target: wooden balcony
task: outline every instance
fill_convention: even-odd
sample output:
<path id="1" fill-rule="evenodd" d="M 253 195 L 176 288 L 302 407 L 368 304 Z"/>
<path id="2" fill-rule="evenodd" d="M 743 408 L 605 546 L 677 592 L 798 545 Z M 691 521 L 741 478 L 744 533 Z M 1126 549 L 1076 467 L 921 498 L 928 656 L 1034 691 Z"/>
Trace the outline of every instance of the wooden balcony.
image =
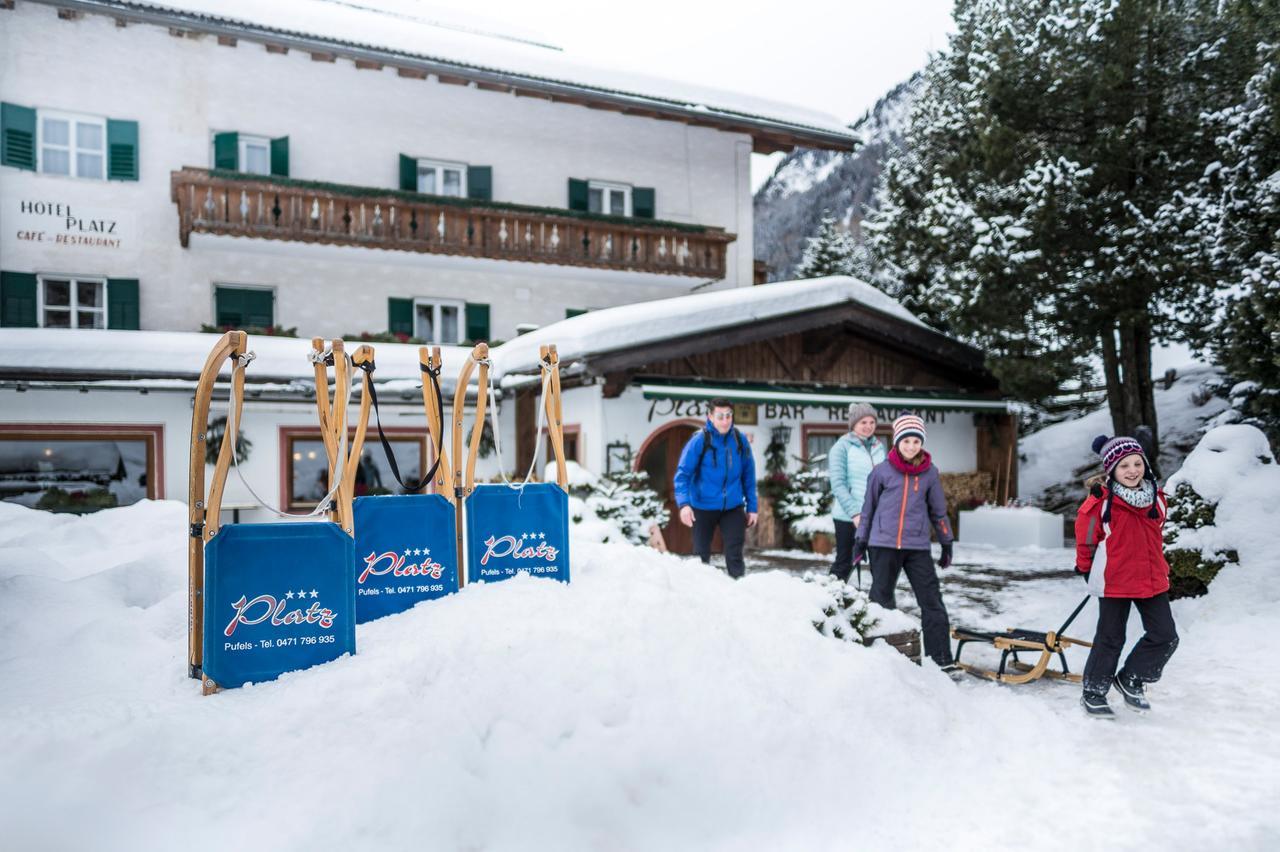
<path id="1" fill-rule="evenodd" d="M 721 229 L 654 220 L 603 216 L 566 210 L 434 196 L 409 192 L 304 181 L 186 167 L 171 174 L 171 195 L 178 208 L 181 245 L 187 248 L 191 232 L 393 250 L 719 279 L 725 275 L 727 245 L 737 237 Z"/>

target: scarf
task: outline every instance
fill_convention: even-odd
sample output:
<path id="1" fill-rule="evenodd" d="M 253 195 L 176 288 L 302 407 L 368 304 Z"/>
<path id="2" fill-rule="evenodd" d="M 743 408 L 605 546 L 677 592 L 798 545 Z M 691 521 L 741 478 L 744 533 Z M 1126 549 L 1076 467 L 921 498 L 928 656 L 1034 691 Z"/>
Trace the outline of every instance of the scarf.
<path id="1" fill-rule="evenodd" d="M 1111 484 L 1111 488 L 1114 494 L 1126 503 L 1135 508 L 1144 509 L 1152 505 L 1155 498 L 1155 486 L 1149 479 L 1144 479 L 1137 488 L 1129 488 L 1114 480 Z"/>
<path id="2" fill-rule="evenodd" d="M 914 463 L 909 463 L 902 458 L 895 446 L 888 452 L 888 460 L 895 469 L 902 473 L 912 475 L 921 475 L 928 471 L 932 465 L 931 455 L 922 449 L 918 454 Z"/>

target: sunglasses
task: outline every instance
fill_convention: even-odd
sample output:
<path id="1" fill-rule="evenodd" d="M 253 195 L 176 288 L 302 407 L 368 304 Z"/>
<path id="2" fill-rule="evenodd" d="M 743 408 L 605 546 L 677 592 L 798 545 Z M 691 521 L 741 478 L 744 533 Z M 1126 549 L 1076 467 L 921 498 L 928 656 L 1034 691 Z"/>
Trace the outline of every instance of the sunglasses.
<path id="1" fill-rule="evenodd" d="M 712 420 L 725 421 L 733 420 L 733 412 L 724 412 L 722 413 L 716 413 L 711 415 Z"/>

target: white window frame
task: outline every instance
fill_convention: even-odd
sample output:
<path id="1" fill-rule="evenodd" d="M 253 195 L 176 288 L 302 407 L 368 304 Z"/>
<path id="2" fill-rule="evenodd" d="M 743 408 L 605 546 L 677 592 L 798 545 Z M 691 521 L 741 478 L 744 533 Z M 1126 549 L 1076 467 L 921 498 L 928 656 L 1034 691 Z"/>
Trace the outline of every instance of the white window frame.
<path id="1" fill-rule="evenodd" d="M 466 320 L 465 301 L 461 300 L 423 297 L 414 299 L 413 306 L 413 337 L 421 337 L 417 333 L 418 310 L 420 306 L 432 306 L 432 326 L 435 337 L 428 342 L 437 345 L 459 345 L 466 339 Z M 456 307 L 458 317 L 457 330 L 458 340 L 444 340 L 439 337 L 442 326 L 441 307 Z"/>
<path id="2" fill-rule="evenodd" d="M 425 158 L 418 158 L 417 163 L 417 192 L 426 192 L 422 188 L 422 173 L 424 169 L 434 169 L 436 173 L 436 178 L 437 191 L 429 194 L 443 196 L 444 183 L 442 173 L 444 169 L 455 170 L 460 173 L 460 195 L 447 197 L 458 197 L 464 199 L 468 197 L 468 165 L 463 163 Z"/>
<path id="3" fill-rule="evenodd" d="M 78 313 L 83 310 L 101 314 L 102 320 L 101 330 L 108 327 L 107 303 L 108 295 L 107 291 L 109 284 L 105 276 L 46 273 L 39 273 L 37 277 L 37 314 L 38 326 L 42 328 L 47 327 L 45 323 L 45 288 L 47 280 L 69 281 L 69 307 L 65 310 L 69 312 L 71 322 L 68 329 L 79 329 L 78 320 Z M 78 283 L 92 283 L 101 285 L 101 303 L 99 307 L 83 308 L 78 307 Z M 62 306 L 55 306 L 48 309 L 58 311 L 64 310 Z M 95 325 L 89 329 L 100 330 Z"/>
<path id="4" fill-rule="evenodd" d="M 55 176 L 97 180 L 106 180 L 108 167 L 107 154 L 108 147 L 106 121 L 106 117 L 57 110 L 37 109 L 37 171 L 41 174 L 51 174 Z M 101 127 L 102 147 L 97 153 L 101 156 L 102 166 L 101 176 L 83 176 L 79 174 L 76 139 L 76 123 L 93 124 Z M 68 153 L 69 169 L 66 175 L 45 171 L 44 154 L 46 143 L 44 137 L 44 122 L 46 118 L 68 122 L 68 142 L 65 147 Z M 49 147 L 64 148 L 58 144 Z"/>
<path id="5" fill-rule="evenodd" d="M 237 170 L 243 173 L 249 173 L 269 176 L 271 172 L 271 141 L 270 137 L 248 134 L 238 133 Z M 250 145 L 256 145 L 265 149 L 266 155 L 266 170 L 262 172 L 248 172 L 248 165 L 247 150 Z"/>
<path id="6" fill-rule="evenodd" d="M 629 217 L 633 215 L 632 198 L 632 185 L 596 180 L 588 180 L 588 209 L 590 213 L 590 190 L 600 190 L 606 192 L 621 191 L 624 196 L 624 211 L 623 215 Z M 602 209 L 597 215 L 619 215 L 612 213 L 607 209 Z M 608 204 L 603 206 L 607 208 Z"/>

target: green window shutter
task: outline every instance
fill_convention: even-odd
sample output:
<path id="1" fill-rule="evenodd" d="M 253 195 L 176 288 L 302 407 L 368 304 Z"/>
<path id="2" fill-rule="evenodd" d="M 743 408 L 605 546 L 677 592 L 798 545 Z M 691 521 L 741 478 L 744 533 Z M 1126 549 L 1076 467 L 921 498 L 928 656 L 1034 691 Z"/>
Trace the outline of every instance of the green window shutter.
<path id="1" fill-rule="evenodd" d="M 36 110 L 4 102 L 0 107 L 0 164 L 34 171 L 36 167 Z"/>
<path id="2" fill-rule="evenodd" d="M 33 273 L 26 273 L 3 271 L 0 275 L 0 326 L 9 327 L 37 327 L 37 276 Z"/>
<path id="3" fill-rule="evenodd" d="M 112 329 L 136 330 L 140 328 L 139 289 L 139 279 L 110 278 L 107 282 L 107 328 Z"/>
<path id="4" fill-rule="evenodd" d="M 569 319 L 589 312 L 587 309 L 581 309 L 567 308 L 565 311 L 565 318 Z"/>
<path id="5" fill-rule="evenodd" d="M 271 139 L 270 146 L 270 171 L 273 176 L 289 177 L 289 136 Z"/>
<path id="6" fill-rule="evenodd" d="M 228 287 L 217 287 L 215 293 L 215 324 L 220 327 L 247 328 L 251 327 L 264 328 L 274 325 L 274 294 L 268 290 Z"/>
<path id="7" fill-rule="evenodd" d="M 634 217 L 651 219 L 655 218 L 656 202 L 654 188 L 649 188 L 634 187 L 632 191 L 632 208 Z"/>
<path id="8" fill-rule="evenodd" d="M 107 138 L 108 154 L 107 175 L 109 180 L 137 181 L 139 177 L 138 136 L 138 125 L 137 121 L 107 119 Z"/>
<path id="9" fill-rule="evenodd" d="M 467 172 L 468 198 L 479 201 L 492 201 L 492 166 L 468 166 Z"/>
<path id="10" fill-rule="evenodd" d="M 414 307 L 412 299 L 396 298 L 388 298 L 388 330 L 393 334 L 402 334 L 412 337 L 413 333 Z"/>
<path id="11" fill-rule="evenodd" d="M 573 210 L 587 212 L 589 207 L 588 190 L 588 181 L 570 178 L 568 181 L 568 209 Z"/>
<path id="12" fill-rule="evenodd" d="M 214 168 L 235 171 L 239 171 L 238 142 L 238 133 L 234 132 L 214 134 Z"/>
<path id="13" fill-rule="evenodd" d="M 399 155 L 400 190 L 416 192 L 418 188 L 418 167 L 416 159 L 403 154 Z"/>
<path id="14" fill-rule="evenodd" d="M 488 341 L 490 337 L 490 308 L 489 304 L 465 303 L 465 323 L 467 340 L 473 343 L 483 341 Z"/>

